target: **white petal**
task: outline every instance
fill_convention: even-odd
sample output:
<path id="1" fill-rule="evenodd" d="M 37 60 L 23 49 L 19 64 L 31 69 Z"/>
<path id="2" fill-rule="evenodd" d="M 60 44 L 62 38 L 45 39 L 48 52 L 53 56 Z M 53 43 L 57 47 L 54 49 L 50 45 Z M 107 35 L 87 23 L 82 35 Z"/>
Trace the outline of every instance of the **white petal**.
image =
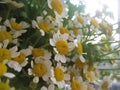
<path id="1" fill-rule="evenodd" d="M 29 68 L 28 70 L 28 74 L 31 75 L 33 74 L 32 69 Z"/>
<path id="2" fill-rule="evenodd" d="M 38 83 L 39 81 L 39 77 L 34 77 L 33 80 L 34 83 Z"/>
<path id="3" fill-rule="evenodd" d="M 32 27 L 35 28 L 37 24 L 37 23 L 34 19 L 32 22 Z"/>
<path id="4" fill-rule="evenodd" d="M 48 90 L 54 90 L 55 87 L 54 84 L 52 84 L 48 86 Z"/>
<path id="5" fill-rule="evenodd" d="M 40 28 L 41 35 L 44 36 L 45 34 L 45 32 L 41 29 Z"/>
<path id="6" fill-rule="evenodd" d="M 62 39 L 67 40 L 69 36 L 68 34 L 62 34 L 61 37 Z"/>
<path id="7" fill-rule="evenodd" d="M 82 62 L 85 62 L 85 59 L 81 54 L 80 57 L 79 57 Z"/>
<path id="8" fill-rule="evenodd" d="M 50 45 L 55 46 L 55 43 L 53 39 L 51 39 L 49 40 L 50 44 Z"/>
<path id="9" fill-rule="evenodd" d="M 23 69 L 22 68 L 19 64 L 18 62 L 13 61 L 9 61 L 8 64 L 9 67 L 14 69 L 14 70 L 19 72 Z"/>
<path id="10" fill-rule="evenodd" d="M 6 48 L 8 46 L 9 42 L 9 40 L 4 40 L 3 43 L 4 43 L 3 48 Z"/>
<path id="11" fill-rule="evenodd" d="M 3 75 L 9 78 L 14 78 L 16 76 L 12 73 L 6 73 Z"/>
<path id="12" fill-rule="evenodd" d="M 19 23 L 21 24 L 23 28 L 28 28 L 29 26 L 29 24 L 23 21 Z"/>
<path id="13" fill-rule="evenodd" d="M 42 90 L 46 90 L 48 89 L 44 86 L 40 89 Z"/>
<path id="14" fill-rule="evenodd" d="M 27 65 L 28 63 L 28 61 L 26 60 L 20 65 L 23 67 Z"/>
<path id="15" fill-rule="evenodd" d="M 70 75 L 69 74 L 65 74 L 64 79 L 65 80 L 70 80 Z"/>

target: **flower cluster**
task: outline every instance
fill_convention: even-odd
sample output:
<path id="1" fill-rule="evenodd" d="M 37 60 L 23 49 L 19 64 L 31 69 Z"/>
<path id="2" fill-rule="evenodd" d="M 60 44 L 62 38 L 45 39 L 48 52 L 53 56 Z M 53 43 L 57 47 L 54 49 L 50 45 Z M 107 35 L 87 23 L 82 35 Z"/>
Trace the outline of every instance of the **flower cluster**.
<path id="1" fill-rule="evenodd" d="M 27 1 L 29 0 L 21 0 L 22 3 L 10 0 L 0 0 L 0 6 L 4 9 L 8 9 L 8 13 L 7 16 L 1 15 L 0 20 L 0 80 L 1 78 L 0 85 L 0 90 L 31 90 L 31 89 L 36 90 L 63 90 L 67 88 L 74 90 L 95 90 L 95 84 L 99 84 L 99 90 L 106 90 L 108 87 L 111 81 L 108 76 L 102 77 L 101 81 L 99 81 L 100 77 L 100 69 L 99 65 L 104 62 L 115 63 L 112 59 L 115 59 L 111 53 L 111 52 L 116 51 L 117 53 L 116 47 L 115 49 L 111 47 L 111 43 L 114 39 L 113 34 L 113 28 L 111 24 L 104 20 L 100 20 L 96 17 L 90 17 L 87 15 L 82 14 L 76 10 L 70 20 L 70 12 L 72 12 L 67 5 L 68 3 L 71 5 L 69 1 L 59 0 L 40 0 L 42 1 L 36 0 L 37 4 L 34 0 Z M 27 11 L 29 12 L 31 6 L 31 12 L 33 7 L 35 9 L 32 11 L 36 13 L 25 13 L 26 8 L 30 8 Z M 40 9 L 40 14 L 36 11 Z M 41 2 L 40 7 L 37 3 Z M 65 87 L 68 85 L 70 87 Z"/>

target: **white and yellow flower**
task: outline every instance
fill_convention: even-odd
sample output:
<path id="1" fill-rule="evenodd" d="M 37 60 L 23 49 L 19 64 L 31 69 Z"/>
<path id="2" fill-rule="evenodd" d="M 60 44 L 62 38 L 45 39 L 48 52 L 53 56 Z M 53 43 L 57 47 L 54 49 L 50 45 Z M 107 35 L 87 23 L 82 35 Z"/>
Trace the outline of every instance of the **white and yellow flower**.
<path id="1" fill-rule="evenodd" d="M 56 19 L 65 18 L 69 17 L 68 16 L 66 8 L 66 4 L 65 4 L 64 0 L 48 0 L 48 4 L 49 8 L 53 9 L 56 15 Z"/>
<path id="2" fill-rule="evenodd" d="M 86 61 L 82 54 L 83 54 L 83 47 L 81 43 L 77 40 L 74 41 L 76 47 L 76 51 L 78 56 L 82 62 L 85 62 Z"/>
<path id="3" fill-rule="evenodd" d="M 58 88 L 62 89 L 63 88 L 65 87 L 65 81 L 69 81 L 70 79 L 70 75 L 65 72 L 66 70 L 67 69 L 60 64 L 62 63 L 57 63 L 57 66 L 51 69 L 52 73 L 52 76 L 50 77 L 53 83 L 58 86 Z"/>
<path id="4" fill-rule="evenodd" d="M 55 60 L 59 62 L 60 61 L 63 63 L 67 62 L 66 61 L 66 57 L 64 56 L 68 55 L 69 52 L 71 47 L 70 48 L 71 45 L 69 44 L 72 44 L 67 42 L 68 38 L 68 34 L 61 34 L 57 33 L 55 34 L 54 34 L 52 39 L 50 39 L 50 45 L 54 47 L 54 51 L 56 52 L 55 56 Z"/>
<path id="5" fill-rule="evenodd" d="M 32 50 L 30 52 L 30 49 L 28 47 L 27 49 L 23 49 L 20 51 L 18 52 L 21 53 L 17 56 L 13 58 L 12 59 L 12 60 L 8 62 L 8 66 L 11 68 L 12 68 L 16 71 L 20 72 L 24 66 L 25 67 L 28 63 L 28 58 L 26 57 L 32 54 L 32 52 L 31 54 Z"/>
<path id="6" fill-rule="evenodd" d="M 29 27 L 29 24 L 24 21 L 19 22 L 21 23 L 16 22 L 16 19 L 15 18 L 11 18 L 9 21 L 8 19 L 3 23 L 12 30 L 10 31 L 11 33 L 12 35 L 13 33 L 13 37 L 16 38 L 20 36 L 24 33 L 28 31 L 25 29 Z"/>
<path id="7" fill-rule="evenodd" d="M 41 48 L 36 48 L 30 47 L 32 51 L 33 58 L 38 58 L 38 57 L 43 59 L 50 60 L 51 58 L 51 54 L 52 56 L 51 52 L 48 51 L 48 50 Z"/>
<path id="8" fill-rule="evenodd" d="M 100 83 L 100 87 L 101 89 L 99 90 L 107 90 L 112 81 L 110 77 L 108 76 L 104 76 L 102 81 Z"/>
<path id="9" fill-rule="evenodd" d="M 50 20 L 48 18 L 44 19 L 42 18 L 44 17 L 39 16 L 36 18 L 36 22 L 34 19 L 32 22 L 33 29 L 34 28 L 36 28 L 40 30 L 42 36 L 46 35 L 44 34 L 47 33 L 50 31 L 51 27 Z"/>
<path id="10" fill-rule="evenodd" d="M 38 83 L 39 82 L 39 78 L 42 78 L 45 82 L 46 80 L 46 82 L 50 80 L 51 74 L 51 66 L 52 64 L 50 60 L 40 59 L 42 58 L 36 58 L 35 61 L 34 65 L 32 61 L 31 63 L 31 67 L 33 67 L 28 69 L 28 73 L 29 75 L 33 75 L 34 76 L 33 81 L 34 83 Z"/>

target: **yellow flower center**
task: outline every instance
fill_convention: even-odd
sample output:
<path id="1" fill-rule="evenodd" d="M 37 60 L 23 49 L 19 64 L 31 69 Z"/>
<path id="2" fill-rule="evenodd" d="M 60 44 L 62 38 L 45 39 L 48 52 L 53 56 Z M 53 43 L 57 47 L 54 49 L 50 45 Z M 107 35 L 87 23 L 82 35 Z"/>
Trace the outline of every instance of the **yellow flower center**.
<path id="1" fill-rule="evenodd" d="M 44 56 L 44 51 L 42 49 L 38 48 L 34 48 L 32 51 L 34 57 Z"/>
<path id="2" fill-rule="evenodd" d="M 50 30 L 50 26 L 45 22 L 41 22 L 38 24 L 39 28 L 41 28 L 44 32 L 48 32 Z"/>
<path id="3" fill-rule="evenodd" d="M 82 44 L 80 43 L 78 43 L 77 52 L 79 55 L 82 55 L 83 51 Z"/>
<path id="4" fill-rule="evenodd" d="M 9 87 L 8 83 L 6 83 L 0 82 L 0 90 L 10 90 L 10 85 Z"/>
<path id="5" fill-rule="evenodd" d="M 77 19 L 79 23 L 84 24 L 84 20 L 81 16 L 77 16 Z"/>
<path id="6" fill-rule="evenodd" d="M 1 63 L 0 64 L 0 77 L 7 72 L 7 66 L 5 64 Z M 0 88 L 0 90 L 1 90 L 1 89 Z"/>
<path id="7" fill-rule="evenodd" d="M 102 88 L 106 90 L 108 88 L 109 84 L 107 81 L 103 81 L 105 82 L 102 84 Z"/>
<path id="8" fill-rule="evenodd" d="M 12 35 L 8 32 L 4 31 L 0 31 L 0 42 L 2 42 L 7 39 L 10 41 L 12 41 Z"/>
<path id="9" fill-rule="evenodd" d="M 22 29 L 22 25 L 15 22 L 11 22 L 10 25 L 11 23 L 11 27 L 17 31 L 23 30 Z"/>
<path id="10" fill-rule="evenodd" d="M 64 74 L 63 70 L 57 67 L 56 67 L 54 71 L 54 74 L 57 81 L 61 81 L 64 80 Z"/>
<path id="11" fill-rule="evenodd" d="M 6 59 L 9 60 L 11 59 L 11 54 L 9 50 L 5 48 L 1 48 L 0 51 L 0 62 L 4 62 L 2 61 Z"/>
<path id="12" fill-rule="evenodd" d="M 98 28 L 98 23 L 96 19 L 94 18 L 92 18 L 91 21 L 92 25 L 96 28 Z"/>
<path id="13" fill-rule="evenodd" d="M 85 76 L 89 81 L 93 81 L 93 78 L 91 74 L 86 72 L 85 75 Z"/>
<path id="14" fill-rule="evenodd" d="M 68 43 L 67 42 L 63 40 L 59 40 L 56 44 L 56 47 L 59 53 L 63 55 L 66 55 L 67 54 L 69 50 Z"/>
<path id="15" fill-rule="evenodd" d="M 75 62 L 76 67 L 80 69 L 83 69 L 84 65 L 83 61 L 82 63 L 81 61 L 78 57 Z"/>
<path id="16" fill-rule="evenodd" d="M 22 53 L 21 52 L 19 56 L 14 58 L 13 60 L 16 61 L 21 64 L 22 63 L 25 61 L 25 55 Z"/>
<path id="17" fill-rule="evenodd" d="M 76 36 L 80 33 L 79 32 L 78 29 L 74 29 L 73 32 Z"/>
<path id="18" fill-rule="evenodd" d="M 60 33 L 62 34 L 66 34 L 65 33 L 69 34 L 69 32 L 67 28 L 61 27 L 60 29 Z"/>
<path id="19" fill-rule="evenodd" d="M 71 86 L 72 90 L 82 90 L 82 86 L 79 81 L 75 80 L 74 80 L 71 82 Z"/>
<path id="20" fill-rule="evenodd" d="M 61 14 L 63 12 L 63 8 L 62 3 L 58 0 L 52 0 L 51 5 L 53 9 L 54 10 L 59 14 Z"/>
<path id="21" fill-rule="evenodd" d="M 41 77 L 45 74 L 47 70 L 46 71 L 46 66 L 44 64 L 38 63 L 39 64 L 35 64 L 33 67 L 33 72 L 36 76 Z"/>
<path id="22" fill-rule="evenodd" d="M 87 68 L 88 71 L 93 71 L 94 70 L 94 66 L 92 65 L 88 66 L 88 70 Z"/>

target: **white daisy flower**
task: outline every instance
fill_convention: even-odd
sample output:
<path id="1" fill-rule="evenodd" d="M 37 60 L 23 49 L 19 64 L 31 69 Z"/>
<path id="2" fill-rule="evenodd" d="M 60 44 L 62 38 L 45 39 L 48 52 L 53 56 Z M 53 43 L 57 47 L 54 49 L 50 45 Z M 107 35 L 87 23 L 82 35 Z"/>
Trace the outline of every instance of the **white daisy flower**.
<path id="1" fill-rule="evenodd" d="M 3 23 L 12 30 L 10 31 L 11 33 L 12 35 L 13 33 L 13 38 L 16 38 L 22 35 L 22 33 L 28 32 L 26 31 L 28 30 L 24 30 L 29 27 L 29 24 L 24 21 L 22 21 L 19 23 L 17 23 L 15 18 L 11 18 L 9 21 L 8 19 Z"/>
<path id="2" fill-rule="evenodd" d="M 108 89 L 109 86 L 112 82 L 111 78 L 108 76 L 104 76 L 102 81 L 100 83 L 99 81 L 100 87 L 101 89 L 99 90 L 104 90 Z"/>
<path id="3" fill-rule="evenodd" d="M 0 55 L 1 59 L 0 57 L 0 62 L 8 63 L 8 61 L 9 61 L 13 58 L 18 56 L 20 53 L 16 51 L 18 50 L 17 46 L 15 46 L 9 49 L 7 47 L 9 43 L 9 41 L 7 40 L 3 40 L 5 41 L 1 44 L 0 42 Z"/>
<path id="4" fill-rule="evenodd" d="M 61 65 L 61 63 L 57 63 L 57 66 L 56 67 L 51 69 L 52 73 L 51 79 L 53 83 L 57 85 L 59 89 L 60 88 L 61 89 L 65 87 L 66 84 L 65 81 L 69 81 L 70 79 L 70 75 L 65 73 L 66 69 L 66 68 Z"/>
<path id="5" fill-rule="evenodd" d="M 12 68 L 16 71 L 20 72 L 24 66 L 25 67 L 28 63 L 28 59 L 27 56 L 32 54 L 29 48 L 28 49 L 24 49 L 18 52 L 20 53 L 19 56 L 12 58 L 12 60 L 8 62 L 8 66 L 11 68 Z M 27 53 L 26 54 L 26 52 L 27 52 Z"/>
<path id="6" fill-rule="evenodd" d="M 39 15 L 36 19 L 36 21 L 34 20 L 32 20 L 32 24 L 33 28 L 36 28 L 40 30 L 42 36 L 45 36 L 45 33 L 49 32 L 51 28 L 51 26 L 49 18 L 42 19 L 44 18 L 40 16 Z"/>
<path id="7" fill-rule="evenodd" d="M 81 43 L 77 40 L 74 41 L 76 48 L 77 54 L 82 62 L 85 62 L 85 59 L 82 54 L 83 54 L 83 48 Z"/>
<path id="8" fill-rule="evenodd" d="M 56 52 L 55 56 L 55 60 L 59 62 L 60 60 L 63 64 L 64 63 L 66 62 L 66 58 L 65 55 L 67 55 L 71 49 L 70 45 L 71 46 L 73 46 L 69 44 L 72 44 L 67 42 L 68 38 L 68 34 L 61 34 L 57 33 L 55 34 L 54 34 L 52 39 L 50 39 L 50 45 L 54 47 L 54 51 Z"/>
<path id="9" fill-rule="evenodd" d="M 51 76 L 51 66 L 52 64 L 50 60 L 45 60 L 40 58 L 36 58 L 35 60 L 35 64 L 34 65 L 32 61 L 31 63 L 31 67 L 33 67 L 28 69 L 28 73 L 29 75 L 33 75 L 34 76 L 33 81 L 34 83 L 38 83 L 39 82 L 39 78 L 41 78 L 45 81 L 47 81 L 45 82 L 49 81 L 49 79 Z"/>
<path id="10" fill-rule="evenodd" d="M 64 1 L 65 0 L 48 0 L 48 4 L 49 8 L 53 9 L 55 13 L 56 17 L 56 19 L 61 20 L 63 18 L 67 18 L 68 16 L 68 10 L 65 8 L 67 7 Z"/>
<path id="11" fill-rule="evenodd" d="M 32 46 L 30 47 L 32 51 L 33 58 L 38 58 L 38 57 L 43 59 L 50 60 L 52 54 L 50 54 L 52 53 L 47 50 L 42 48 L 33 48 Z"/>

